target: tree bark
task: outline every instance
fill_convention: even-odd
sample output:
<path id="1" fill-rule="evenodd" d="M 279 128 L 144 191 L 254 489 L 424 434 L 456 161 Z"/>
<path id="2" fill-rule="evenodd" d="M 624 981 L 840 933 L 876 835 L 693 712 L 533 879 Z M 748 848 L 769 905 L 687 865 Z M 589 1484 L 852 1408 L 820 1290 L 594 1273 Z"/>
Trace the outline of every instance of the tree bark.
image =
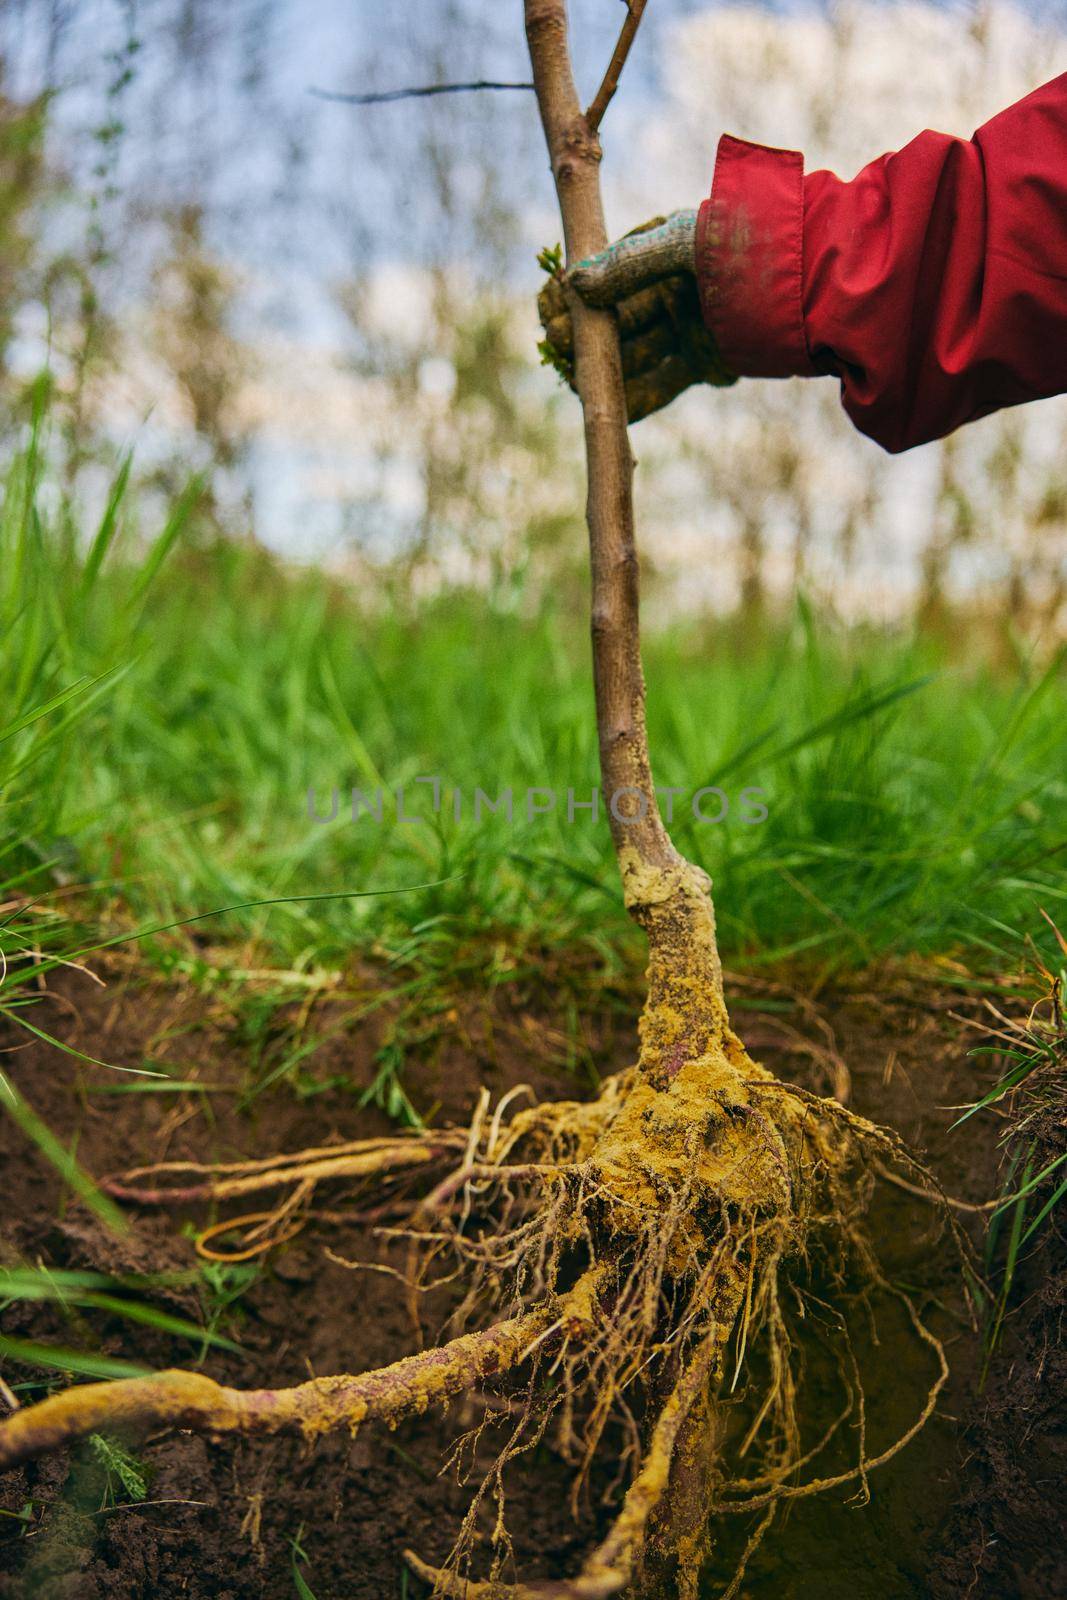
<path id="1" fill-rule="evenodd" d="M 565 285 L 573 325 L 576 379 L 583 412 L 588 479 L 587 518 L 590 545 L 592 647 L 602 788 L 628 910 L 648 934 L 650 954 L 648 999 L 641 1025 L 641 1070 L 655 1084 L 669 1082 L 683 1059 L 718 1049 L 731 1056 L 741 1049 L 726 1022 L 709 878 L 675 851 L 659 813 L 649 757 L 639 633 L 639 572 L 633 515 L 633 460 L 629 445 L 619 337 L 614 312 L 590 309 Z M 599 184 L 600 142 L 580 105 L 569 58 L 566 0 L 525 0 L 525 22 L 535 87 L 562 218 L 568 268 L 608 244 Z"/>
<path id="2" fill-rule="evenodd" d="M 633 460 L 629 445 L 619 337 L 614 312 L 590 309 L 564 284 L 572 320 L 576 381 L 583 412 L 587 466 L 587 516 L 592 574 L 591 631 L 601 776 L 627 909 L 648 935 L 648 992 L 640 1024 L 640 1076 L 655 1091 L 681 1085 L 688 1063 L 712 1064 L 719 1091 L 736 1092 L 752 1064 L 730 1027 L 724 1000 L 709 878 L 675 851 L 658 810 L 649 756 L 639 630 L 639 571 L 633 509 Z M 608 244 L 599 183 L 601 151 L 597 130 L 580 108 L 569 57 L 566 0 L 525 0 L 525 21 L 534 82 L 561 214 L 568 268 Z M 669 1490 L 649 1521 L 647 1561 L 629 1590 L 635 1597 L 696 1596 L 707 1517 L 707 1490 L 719 1445 L 720 1421 L 708 1393 L 718 1371 L 706 1375 L 703 1392 L 682 1421 Z"/>

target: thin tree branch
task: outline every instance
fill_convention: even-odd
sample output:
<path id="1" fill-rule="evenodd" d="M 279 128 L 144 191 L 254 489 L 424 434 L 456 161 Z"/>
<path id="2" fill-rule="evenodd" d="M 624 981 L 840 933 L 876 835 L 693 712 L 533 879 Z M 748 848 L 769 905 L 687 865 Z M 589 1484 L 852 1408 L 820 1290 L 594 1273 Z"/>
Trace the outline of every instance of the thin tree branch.
<path id="1" fill-rule="evenodd" d="M 519 82 L 479 80 L 468 82 L 420 86 L 363 94 L 353 94 L 325 90 L 312 86 L 308 92 L 317 98 L 328 101 L 358 105 L 382 104 L 416 98 L 424 98 L 450 94 L 478 91 L 534 91 L 533 82 Z M 642 7 L 645 0 L 639 0 Z"/>
<path id="2" fill-rule="evenodd" d="M 646 0 L 625 0 L 627 12 L 616 46 L 601 83 L 585 114 L 585 119 L 591 131 L 595 133 L 598 129 L 608 106 L 615 93 L 645 7 Z"/>

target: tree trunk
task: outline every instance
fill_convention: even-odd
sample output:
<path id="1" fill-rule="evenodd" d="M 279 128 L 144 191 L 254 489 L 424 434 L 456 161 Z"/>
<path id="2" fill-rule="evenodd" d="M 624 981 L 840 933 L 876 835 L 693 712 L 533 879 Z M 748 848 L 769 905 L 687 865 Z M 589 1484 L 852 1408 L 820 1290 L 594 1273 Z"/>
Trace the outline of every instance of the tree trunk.
<path id="1" fill-rule="evenodd" d="M 645 932 L 649 943 L 648 992 L 641 1020 L 639 1074 L 652 1091 L 667 1090 L 689 1062 L 702 1064 L 702 1081 L 694 1082 L 692 1099 L 679 1082 L 681 1117 L 700 1101 L 705 1083 L 731 1090 L 743 1064 L 752 1070 L 743 1047 L 730 1028 L 725 1007 L 709 877 L 674 849 L 658 809 L 649 755 L 639 634 L 639 569 L 633 513 L 633 459 L 629 445 L 619 337 L 614 312 L 589 309 L 565 286 L 572 318 L 577 386 L 583 413 L 587 466 L 587 513 L 592 577 L 591 632 L 602 786 L 627 909 Z M 570 63 L 565 0 L 525 0 L 526 29 L 537 97 L 562 218 L 568 269 L 608 244 L 599 183 L 600 142 L 580 105 Z M 706 1389 L 682 1423 L 667 1495 L 649 1518 L 647 1555 L 628 1591 L 635 1596 L 695 1596 L 721 1425 Z M 643 1101 L 634 1097 L 635 1120 L 620 1116 L 620 1144 L 640 1148 Z"/>
<path id="2" fill-rule="evenodd" d="M 656 1087 L 667 1084 L 684 1059 L 715 1050 L 740 1051 L 726 1018 L 709 878 L 675 851 L 660 817 L 650 765 L 645 714 L 645 687 L 639 648 L 638 573 L 632 494 L 633 461 L 629 445 L 618 330 L 613 312 L 590 309 L 565 287 L 572 316 L 577 384 L 583 412 L 588 476 L 587 516 L 592 574 L 592 646 L 602 786 L 627 908 L 646 933 L 650 945 L 649 994 L 641 1024 L 641 1071 Z M 526 28 L 535 86 L 562 218 L 568 267 L 608 244 L 599 185 L 600 142 L 580 106 L 569 59 L 565 0 L 525 0 Z"/>

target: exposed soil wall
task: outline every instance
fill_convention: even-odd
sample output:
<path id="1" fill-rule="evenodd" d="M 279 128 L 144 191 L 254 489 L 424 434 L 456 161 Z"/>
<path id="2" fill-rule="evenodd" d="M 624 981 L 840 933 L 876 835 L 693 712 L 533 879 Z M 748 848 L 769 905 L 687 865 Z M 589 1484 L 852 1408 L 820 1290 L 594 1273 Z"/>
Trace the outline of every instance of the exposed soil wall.
<path id="1" fill-rule="evenodd" d="M 400 1562 L 405 1545 L 434 1561 L 444 1557 L 469 1495 L 440 1464 L 476 1408 L 463 1401 L 448 1414 L 319 1442 L 312 1452 L 287 1439 L 211 1445 L 194 1436 L 168 1436 L 144 1447 L 154 1505 L 103 1507 L 103 1469 L 90 1450 L 57 1457 L 0 1478 L 1 1506 L 14 1513 L 35 1502 L 27 1524 L 0 1518 L 0 1595 L 122 1600 L 171 1594 L 193 1600 L 289 1599 L 295 1591 L 290 1541 L 299 1534 L 310 1563 L 301 1570 L 319 1600 L 367 1600 L 418 1592 Z M 981 1351 L 964 1315 L 958 1259 L 927 1204 L 882 1184 L 875 1205 L 875 1231 L 890 1274 L 922 1292 L 927 1315 L 948 1348 L 953 1378 L 933 1421 L 902 1455 L 872 1476 L 870 1504 L 856 1504 L 849 1490 L 793 1505 L 754 1559 L 742 1591 L 753 1600 L 981 1596 L 1044 1600 L 1065 1593 L 1053 1539 L 1062 1525 L 1063 1429 L 1055 1406 L 1063 1384 L 1063 1284 L 1035 1260 L 1023 1275 L 1024 1311 L 1010 1323 L 984 1393 L 976 1389 Z M 92 1092 L 117 1080 L 43 1045 L 9 1037 L 8 1071 L 37 1109 L 96 1175 L 167 1157 L 236 1158 L 389 1130 L 388 1119 L 340 1086 L 309 1094 L 310 1083 L 348 1074 L 358 1090 L 370 1084 L 388 1007 L 328 1043 L 309 1061 L 302 1099 L 283 1084 L 239 1107 L 248 1076 L 246 1041 L 194 991 L 138 987 L 117 973 L 105 990 L 71 973 L 37 1014 L 42 1024 L 87 1053 L 135 1066 L 150 1053 L 221 1089 L 207 1096 Z M 995 1191 L 997 1127 L 978 1118 L 951 1134 L 952 1110 L 989 1082 L 990 1057 L 967 1059 L 966 996 L 913 982 L 893 993 L 825 995 L 817 1008 L 797 1008 L 773 986 L 743 985 L 734 1021 L 753 1054 L 782 1076 L 824 1092 L 848 1089 L 854 1108 L 901 1131 L 953 1195 L 983 1200 Z M 366 1229 L 321 1222 L 272 1257 L 242 1298 L 243 1317 L 231 1326 L 245 1354 L 210 1351 L 205 1370 L 239 1386 L 276 1384 L 383 1363 L 411 1350 L 411 1330 L 395 1280 L 376 1272 L 351 1272 L 323 1254 L 377 1260 L 381 1249 Z M 465 999 L 440 1037 L 409 1057 L 403 1085 L 416 1107 L 436 1120 L 465 1119 L 482 1083 L 496 1095 L 522 1081 L 543 1097 L 591 1093 L 592 1077 L 556 1067 L 561 1033 L 549 997 L 516 986 Z M 0 1218 L 3 1257 L 116 1272 L 168 1271 L 195 1261 L 179 1216 L 140 1214 L 128 1239 L 115 1240 L 81 1209 L 60 1206 L 59 1180 L 8 1121 L 0 1122 L 5 1201 Z M 524 1574 L 564 1575 L 605 1524 L 606 1468 L 577 1524 L 568 1510 L 569 1470 L 546 1443 L 514 1478 L 509 1519 Z M 924 1392 L 923 1353 L 905 1336 L 900 1309 L 888 1300 L 861 1336 L 858 1363 L 868 1374 L 869 1451 L 901 1431 Z M 80 1333 L 47 1305 L 20 1303 L 1 1314 L 8 1335 L 93 1347 L 154 1366 L 191 1363 L 189 1345 L 94 1313 Z M 627 1065 L 633 1053 L 632 1019 L 609 1005 L 585 1023 L 589 1057 L 602 1073 Z M 804 1351 L 812 1405 L 838 1403 L 816 1326 Z M 728 1576 L 746 1529 L 724 1528 L 709 1585 Z M 195 1317 L 192 1290 L 165 1290 L 162 1304 Z M 344 1004 L 330 1001 L 315 1030 L 344 1021 Z M 737 1427 L 745 1423 L 744 1385 L 737 1398 Z M 320 1202 L 344 1210 L 341 1190 Z M 27 1371 L 4 1364 L 9 1383 Z"/>

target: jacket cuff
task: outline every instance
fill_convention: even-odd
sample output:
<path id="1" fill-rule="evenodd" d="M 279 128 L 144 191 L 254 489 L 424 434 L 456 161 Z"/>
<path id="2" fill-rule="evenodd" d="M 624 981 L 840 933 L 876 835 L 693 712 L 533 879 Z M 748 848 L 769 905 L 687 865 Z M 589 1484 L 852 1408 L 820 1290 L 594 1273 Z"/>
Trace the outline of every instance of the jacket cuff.
<path id="1" fill-rule="evenodd" d="M 779 377 L 814 374 L 805 339 L 802 302 L 803 156 L 798 152 L 769 148 L 724 135 L 718 145 L 712 191 L 698 211 L 696 246 L 697 281 L 704 320 L 715 339 L 724 364 L 738 376 Z"/>

